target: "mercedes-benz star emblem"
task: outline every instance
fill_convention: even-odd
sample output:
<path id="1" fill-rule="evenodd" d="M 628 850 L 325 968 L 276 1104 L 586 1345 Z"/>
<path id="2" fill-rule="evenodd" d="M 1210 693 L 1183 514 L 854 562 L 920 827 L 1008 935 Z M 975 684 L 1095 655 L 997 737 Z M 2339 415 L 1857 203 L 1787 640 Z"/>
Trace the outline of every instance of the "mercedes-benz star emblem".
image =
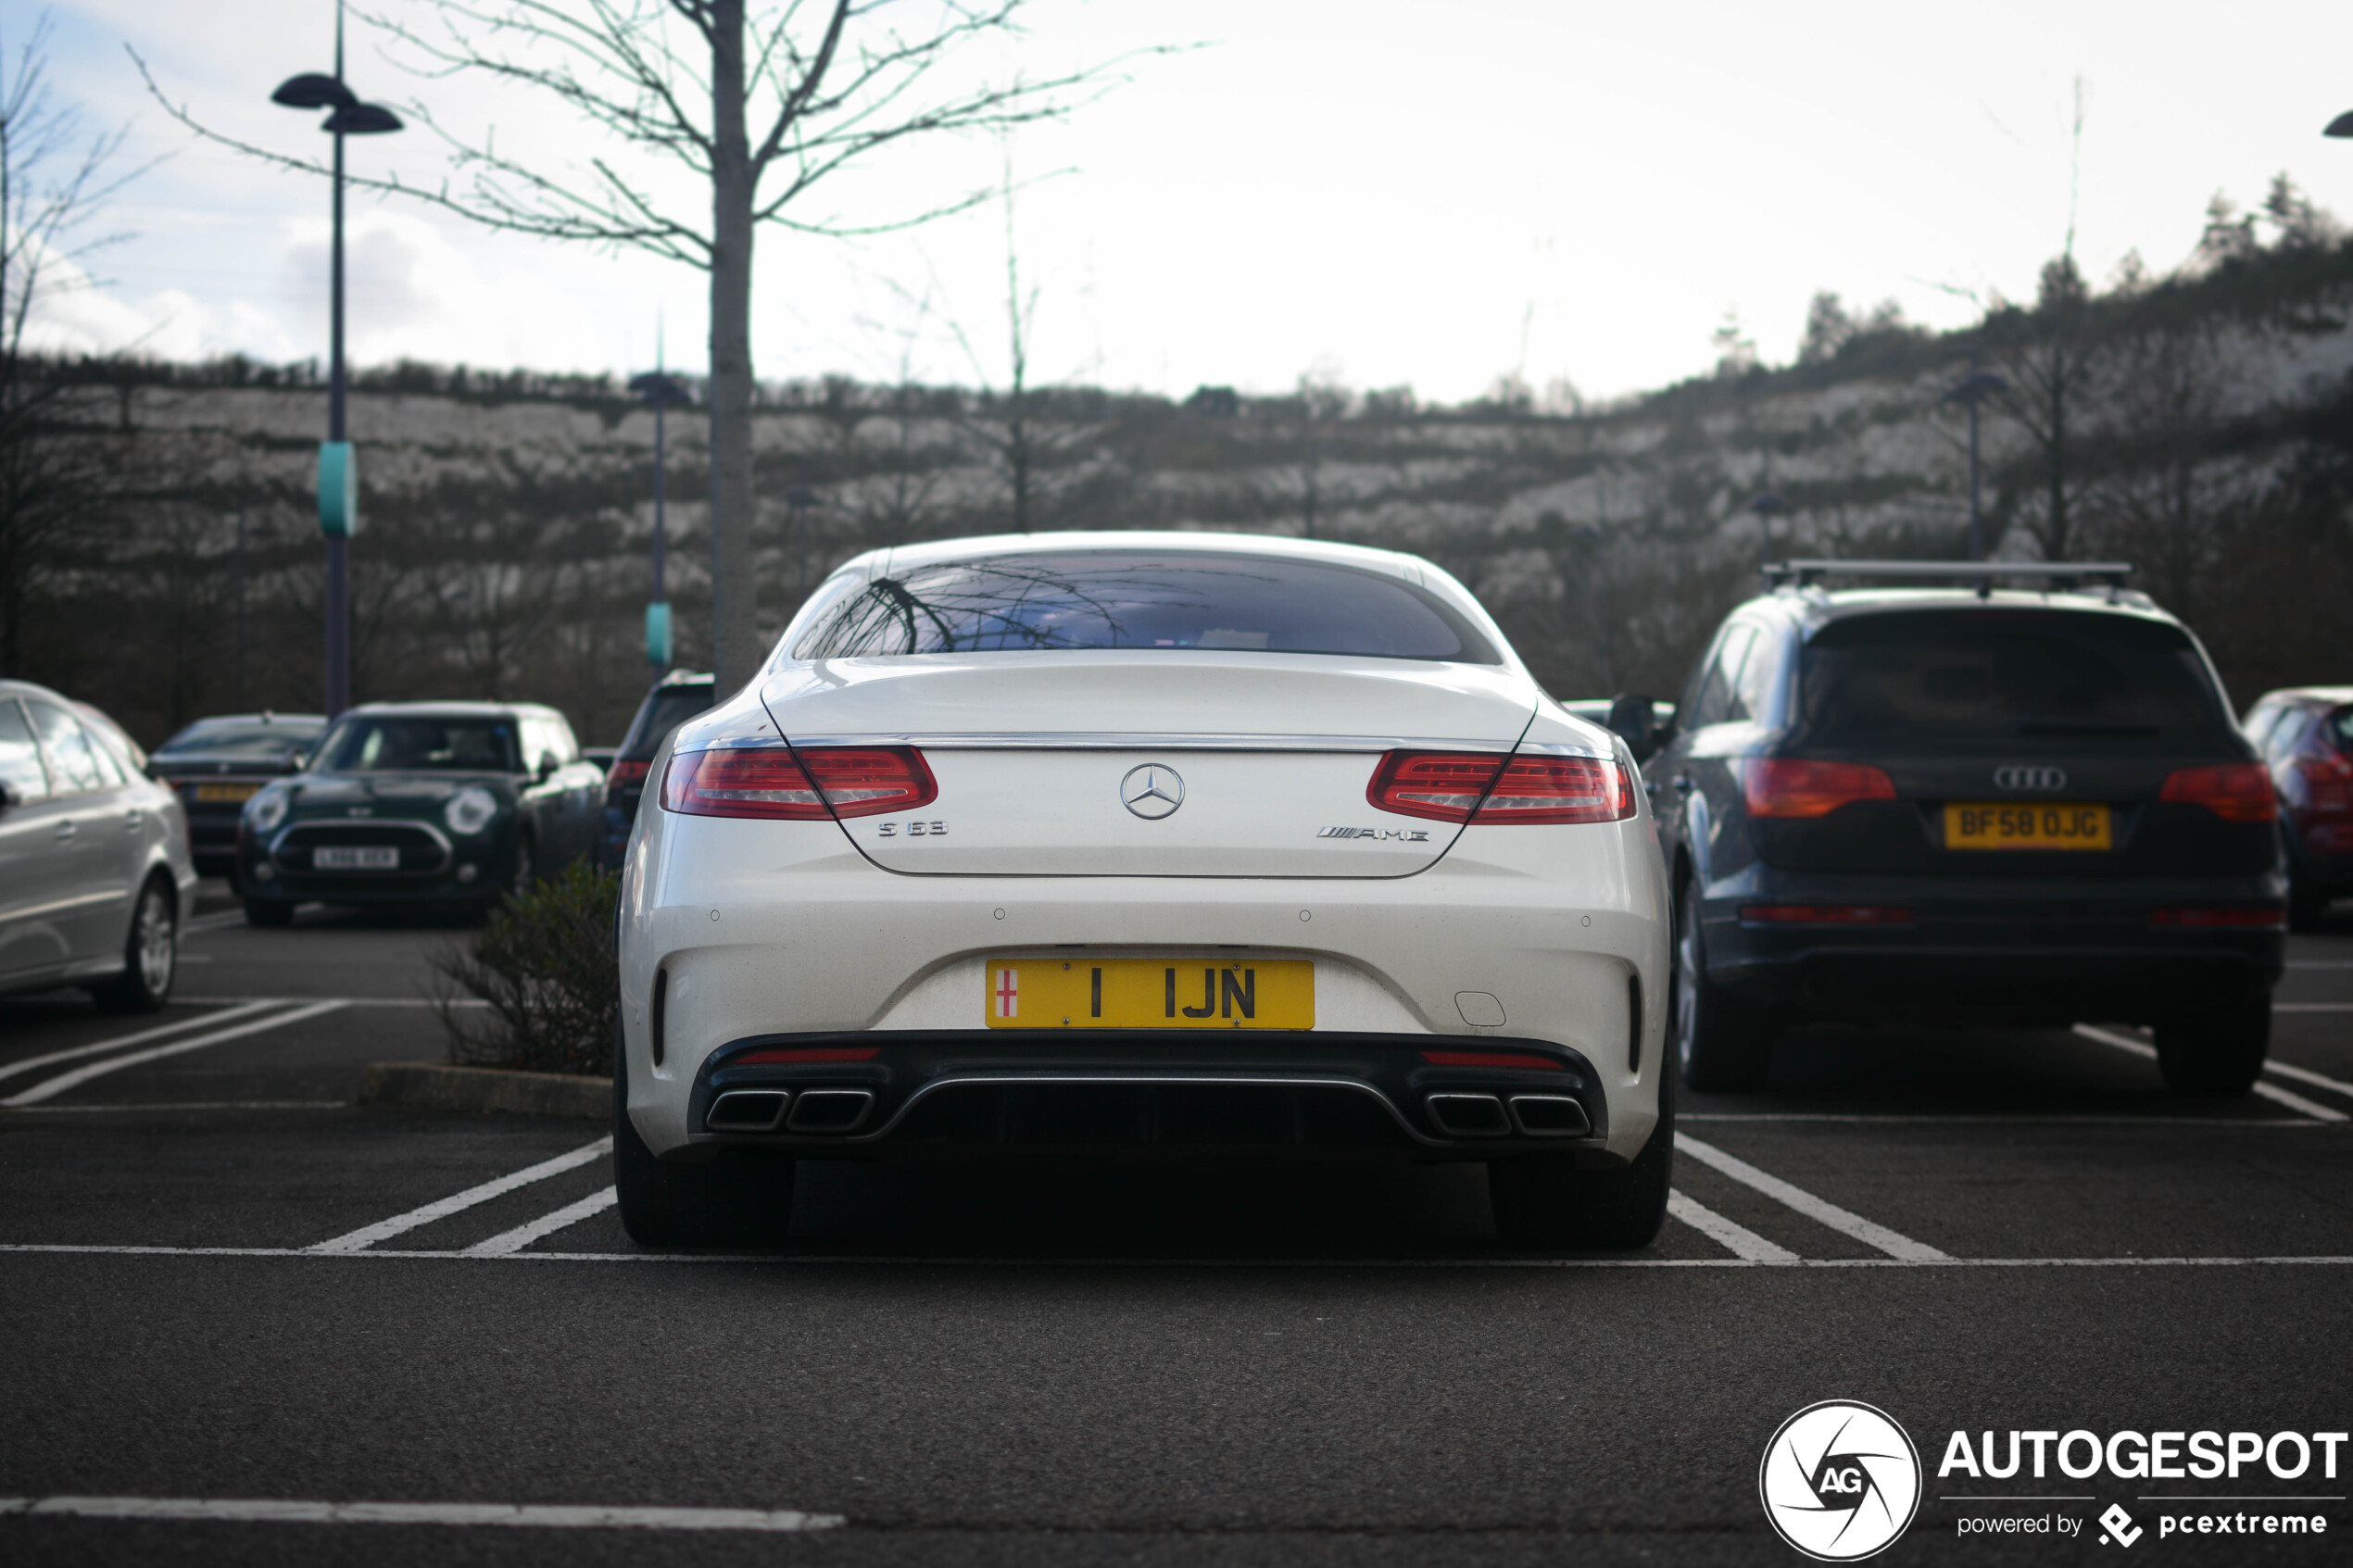
<path id="1" fill-rule="evenodd" d="M 1165 765 L 1145 764 L 1130 770 L 1121 781 L 1120 797 L 1126 809 L 1138 817 L 1154 821 L 1166 818 L 1178 809 L 1184 800 L 1184 784 L 1180 775 Z"/>

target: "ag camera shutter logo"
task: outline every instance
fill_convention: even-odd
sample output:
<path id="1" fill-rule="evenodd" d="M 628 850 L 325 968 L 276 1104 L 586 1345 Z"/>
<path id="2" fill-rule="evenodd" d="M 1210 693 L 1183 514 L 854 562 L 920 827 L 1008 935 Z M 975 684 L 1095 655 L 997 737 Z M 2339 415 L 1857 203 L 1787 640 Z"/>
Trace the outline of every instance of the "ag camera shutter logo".
<path id="1" fill-rule="evenodd" d="M 1759 1471 L 1760 1498 L 1768 1522 L 1786 1543 L 1809 1559 L 1833 1562 L 1856 1562 L 1875 1555 L 1898 1539 L 1916 1515 L 1922 1493 L 1922 1467 L 1917 1449 L 1900 1424 L 1877 1408 L 1855 1401 L 1829 1400 L 1807 1407 L 1784 1421 L 1768 1443 Z"/>

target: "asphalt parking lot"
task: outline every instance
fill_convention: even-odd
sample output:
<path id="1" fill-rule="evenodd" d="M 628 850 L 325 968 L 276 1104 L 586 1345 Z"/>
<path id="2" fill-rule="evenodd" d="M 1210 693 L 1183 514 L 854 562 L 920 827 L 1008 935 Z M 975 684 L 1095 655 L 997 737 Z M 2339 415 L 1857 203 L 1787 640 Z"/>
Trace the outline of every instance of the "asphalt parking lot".
<path id="1" fill-rule="evenodd" d="M 1901 1421 L 1928 1465 L 1919 1516 L 1886 1561 L 2043 1562 L 2107 1549 L 2097 1517 L 2113 1502 L 2138 1519 L 2133 1555 L 2199 1561 L 2342 1561 L 2342 1537 L 2170 1541 L 2145 1527 L 2184 1498 L 2258 1513 L 2295 1509 L 2353 1531 L 2346 1474 L 2213 1481 L 1989 1481 L 1936 1473 L 1953 1431 L 2343 1431 L 2353 1407 L 2353 907 L 2292 948 L 2262 1093 L 2221 1105 L 2172 1099 L 2132 1031 L 1968 1035 L 1818 1031 L 1785 1047 L 1767 1095 L 1685 1098 L 1675 1219 L 1644 1255 L 1548 1261 L 1498 1248 L 1478 1166 L 1387 1173 L 806 1168 L 786 1257 L 649 1256 L 628 1244 L 611 1207 L 604 1129 L 585 1123 L 441 1116 L 354 1105 L 362 1063 L 438 1055 L 426 956 L 456 929 L 309 909 L 293 930 L 249 931 L 217 899 L 188 938 L 178 1000 L 157 1018 L 107 1018 L 73 996 L 0 1001 L 0 1557 L 14 1562 L 477 1562 L 1349 1563 L 1801 1561 L 1769 1533 L 1756 1499 L 1759 1455 L 1784 1417 L 1818 1399 L 1865 1399 Z M 2077 1535 L 1962 1536 L 1962 1520 L 2003 1512 L 2075 1520 Z"/>

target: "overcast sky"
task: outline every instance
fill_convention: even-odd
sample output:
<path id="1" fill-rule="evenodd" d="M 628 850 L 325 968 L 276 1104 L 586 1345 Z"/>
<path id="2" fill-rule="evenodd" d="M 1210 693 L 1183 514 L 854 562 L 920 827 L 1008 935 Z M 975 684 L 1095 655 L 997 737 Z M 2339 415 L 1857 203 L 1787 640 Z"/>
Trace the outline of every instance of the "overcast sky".
<path id="1" fill-rule="evenodd" d="M 1014 138 L 1016 247 L 1036 295 L 1033 377 L 1182 395 L 1203 383 L 1277 392 L 1306 374 L 1451 401 L 1479 395 L 1504 374 L 1605 396 L 1665 383 L 1711 365 L 1710 332 L 1734 310 L 1769 361 L 1791 358 L 1812 293 L 1829 287 L 1859 307 L 1892 296 L 1916 320 L 1958 326 L 1991 292 L 2025 295 L 2069 226 L 2072 83 L 2085 84 L 2076 245 L 2095 282 L 2133 250 L 2160 271 L 2188 254 L 2217 189 L 2249 206 L 2283 169 L 2324 206 L 2353 215 L 2353 145 L 2318 133 L 2353 101 L 2353 7 L 2248 0 L 2226 8 L 2043 0 L 1943 5 L 1488 0 L 1036 0 L 1025 47 L 982 67 L 1044 72 L 1164 43 L 1201 46 L 1128 64 L 1127 80 L 1070 121 Z M 56 84 L 94 128 L 128 123 L 130 159 L 164 158 L 117 198 L 116 224 L 134 236 L 100 259 L 101 288 L 56 304 L 43 330 L 58 347 L 289 360 L 325 353 L 325 188 L 195 141 L 148 101 L 124 45 L 143 55 L 170 95 L 223 131 L 300 152 L 326 144 L 308 120 L 266 102 L 279 79 L 332 62 L 332 0 L 66 0 L 54 7 Z M 497 234 L 415 205 L 360 197 L 353 205 L 353 358 L 625 371 L 650 366 L 661 319 L 671 366 L 704 364 L 704 278 L 681 265 Z M 848 242 L 763 230 L 758 251 L 753 352 L 763 379 L 844 373 L 969 383 L 1003 377 L 1005 214 L 997 206 L 902 235 Z M 364 97 L 429 97 L 447 118 L 497 127 L 501 144 L 577 161 L 602 145 L 543 103 L 407 74 L 355 23 L 347 75 Z M 887 220 L 988 182 L 1001 156 L 995 144 L 912 149 L 824 196 L 827 215 Z M 352 144 L 354 166 L 430 183 L 442 167 L 439 144 L 415 132 Z M 36 10 L 14 0 L 0 34 L 12 56 Z M 691 209 L 691 186 L 655 182 Z"/>

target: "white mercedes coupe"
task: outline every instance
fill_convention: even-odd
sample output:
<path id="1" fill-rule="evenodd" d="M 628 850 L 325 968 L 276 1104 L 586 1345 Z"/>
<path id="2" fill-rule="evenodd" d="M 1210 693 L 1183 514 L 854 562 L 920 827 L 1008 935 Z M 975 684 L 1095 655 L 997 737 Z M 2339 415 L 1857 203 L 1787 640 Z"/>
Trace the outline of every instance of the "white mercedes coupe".
<path id="1" fill-rule="evenodd" d="M 616 1068 L 616 1182 L 625 1227 L 643 1245 L 775 1243 L 785 1232 L 796 1159 L 989 1158 L 1485 1161 L 1499 1235 L 1515 1247 L 1630 1249 L 1650 1243 L 1666 1210 L 1672 1144 L 1672 1065 L 1664 1060 L 1670 910 L 1656 836 L 1634 762 L 1617 738 L 1548 699 L 1470 592 L 1412 555 L 1285 538 L 1139 532 L 975 538 L 866 553 L 813 592 L 749 685 L 679 731 L 656 760 L 625 856 L 619 944 L 623 1021 Z"/>

